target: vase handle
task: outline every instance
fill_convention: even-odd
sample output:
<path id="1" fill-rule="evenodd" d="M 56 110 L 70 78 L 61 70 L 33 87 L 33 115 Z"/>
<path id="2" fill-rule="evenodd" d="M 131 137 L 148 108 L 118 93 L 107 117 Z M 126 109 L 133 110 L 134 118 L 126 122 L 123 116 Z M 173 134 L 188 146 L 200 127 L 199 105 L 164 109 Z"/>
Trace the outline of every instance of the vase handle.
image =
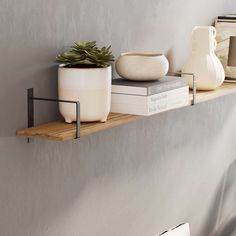
<path id="1" fill-rule="evenodd" d="M 213 37 L 216 38 L 217 34 L 216 29 L 217 28 L 213 27 Z"/>
<path id="2" fill-rule="evenodd" d="M 214 50 L 218 49 L 217 48 L 217 44 L 218 44 L 216 40 L 214 40 Z"/>

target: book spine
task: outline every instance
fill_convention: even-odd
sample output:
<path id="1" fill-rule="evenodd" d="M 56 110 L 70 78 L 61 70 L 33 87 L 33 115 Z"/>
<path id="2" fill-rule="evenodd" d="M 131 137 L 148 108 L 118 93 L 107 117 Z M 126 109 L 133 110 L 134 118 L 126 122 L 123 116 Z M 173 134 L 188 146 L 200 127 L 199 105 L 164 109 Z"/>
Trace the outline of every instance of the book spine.
<path id="1" fill-rule="evenodd" d="M 168 91 L 163 92 L 158 94 L 156 94 L 149 96 L 130 95 L 128 94 L 112 94 L 111 97 L 112 102 L 115 103 L 134 104 L 136 104 L 142 106 L 146 105 L 149 101 L 152 101 L 157 102 L 158 100 L 165 99 L 174 95 L 178 95 L 180 93 L 188 91 L 188 86 L 184 86 L 186 87 L 183 87 L 175 89 Z"/>
<path id="2" fill-rule="evenodd" d="M 178 94 L 180 95 L 176 97 L 176 96 L 171 98 L 167 100 L 161 100 L 158 102 L 149 104 L 148 109 L 148 115 L 151 115 L 155 114 L 169 110 L 183 106 L 185 106 L 189 104 L 189 95 L 185 93 L 181 94 Z"/>
<path id="3" fill-rule="evenodd" d="M 147 97 L 146 102 L 141 102 L 132 103 L 135 101 L 130 101 L 130 103 L 124 102 L 126 101 L 122 98 L 119 103 L 119 99 L 113 100 L 112 101 L 111 111 L 113 112 L 131 114 L 138 115 L 142 115 L 146 116 L 159 113 L 167 110 L 176 108 L 182 106 L 188 105 L 189 103 L 189 94 L 188 87 L 183 88 L 185 89 L 177 89 L 175 93 L 171 92 L 171 93 L 167 92 L 163 93 L 160 95 L 155 95 Z"/>
<path id="4" fill-rule="evenodd" d="M 156 114 L 173 109 L 189 105 L 189 101 L 187 93 L 182 95 L 177 97 L 174 97 L 167 102 L 169 103 L 165 102 L 159 101 L 159 103 L 153 104 L 149 104 L 149 106 L 144 107 L 140 107 L 136 105 L 126 104 L 120 104 L 112 103 L 111 110 L 111 112 L 118 113 L 130 114 L 137 115 L 147 116 Z"/>
<path id="5" fill-rule="evenodd" d="M 218 23 L 236 23 L 236 19 L 234 20 L 221 20 L 217 19 L 216 21 L 216 25 Z"/>
<path id="6" fill-rule="evenodd" d="M 236 20 L 236 17 L 230 16 L 220 16 L 219 15 L 218 20 Z"/>
<path id="7" fill-rule="evenodd" d="M 171 90 L 177 89 L 183 87 L 187 86 L 187 81 L 183 79 L 179 79 L 178 81 L 168 82 L 169 83 L 164 83 L 161 85 L 155 86 L 148 88 L 147 92 L 147 96 L 148 96 L 164 92 Z"/>

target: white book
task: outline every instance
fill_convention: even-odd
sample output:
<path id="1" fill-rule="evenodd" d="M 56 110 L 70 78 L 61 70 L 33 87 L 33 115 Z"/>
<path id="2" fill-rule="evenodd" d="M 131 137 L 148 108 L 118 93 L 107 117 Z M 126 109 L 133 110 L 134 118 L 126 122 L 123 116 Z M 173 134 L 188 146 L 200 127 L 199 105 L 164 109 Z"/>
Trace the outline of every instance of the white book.
<path id="1" fill-rule="evenodd" d="M 214 22 L 221 23 L 235 23 L 236 21 L 236 20 L 229 20 L 231 19 L 227 20 L 228 19 L 224 20 L 218 19 Z"/>
<path id="2" fill-rule="evenodd" d="M 129 114 L 148 116 L 172 109 L 188 105 L 189 103 L 189 87 L 185 85 L 185 87 L 149 96 L 126 95 L 124 94 L 112 94 L 111 112 Z"/>

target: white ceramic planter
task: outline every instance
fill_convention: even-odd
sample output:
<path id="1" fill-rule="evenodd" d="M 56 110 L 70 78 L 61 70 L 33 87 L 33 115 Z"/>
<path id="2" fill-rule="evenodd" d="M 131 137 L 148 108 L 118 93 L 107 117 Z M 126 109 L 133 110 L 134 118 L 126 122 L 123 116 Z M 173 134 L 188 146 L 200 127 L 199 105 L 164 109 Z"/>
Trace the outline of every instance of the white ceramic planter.
<path id="1" fill-rule="evenodd" d="M 106 68 L 65 68 L 60 66 L 58 70 L 58 89 L 59 99 L 76 101 L 80 101 L 80 116 L 81 122 L 89 122 L 98 121 L 105 122 L 107 118 L 110 111 L 111 101 L 111 66 Z M 72 123 L 70 122 L 76 121 L 76 109 L 74 104 L 59 103 L 59 109 L 61 114 L 64 118 L 67 123 Z"/>
<path id="2" fill-rule="evenodd" d="M 169 69 L 169 63 L 167 59 L 163 54 L 147 53 L 138 53 L 131 52 L 127 53 L 124 53 L 120 55 L 115 64 L 117 73 L 122 77 L 130 80 L 139 81 L 144 81 L 157 80 L 165 76 L 167 73 Z"/>

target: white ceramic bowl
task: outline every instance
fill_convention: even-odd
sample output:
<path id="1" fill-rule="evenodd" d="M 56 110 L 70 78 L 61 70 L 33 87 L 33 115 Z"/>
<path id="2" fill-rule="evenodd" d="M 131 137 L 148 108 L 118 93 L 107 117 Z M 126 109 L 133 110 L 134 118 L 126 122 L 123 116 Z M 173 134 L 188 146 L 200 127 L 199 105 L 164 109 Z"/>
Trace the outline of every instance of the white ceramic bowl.
<path id="1" fill-rule="evenodd" d="M 151 53 L 141 53 L 130 52 L 126 53 L 122 53 L 117 60 L 115 65 L 117 73 L 122 77 L 126 79 L 137 81 L 144 81 L 157 80 L 163 77 L 168 73 L 169 67 L 169 63 L 167 59 L 163 54 Z"/>

